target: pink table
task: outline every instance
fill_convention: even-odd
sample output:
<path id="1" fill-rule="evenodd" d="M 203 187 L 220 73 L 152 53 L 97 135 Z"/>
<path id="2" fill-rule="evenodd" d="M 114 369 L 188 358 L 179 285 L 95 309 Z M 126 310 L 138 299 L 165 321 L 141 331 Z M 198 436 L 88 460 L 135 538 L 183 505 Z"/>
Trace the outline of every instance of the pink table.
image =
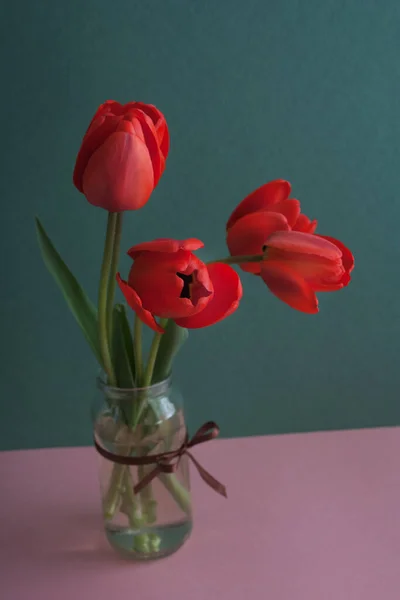
<path id="1" fill-rule="evenodd" d="M 400 594 L 400 428 L 357 431 L 302 434 L 215 441 L 196 449 L 196 457 L 228 486 L 229 501 L 213 493 L 192 471 L 196 524 L 191 540 L 174 556 L 149 564 L 133 564 L 118 558 L 107 546 L 101 528 L 95 452 L 90 448 L 80 448 L 7 452 L 0 454 L 1 507 L 0 594 L 3 600 L 108 600 L 113 599 L 160 600 L 399 600 Z"/>

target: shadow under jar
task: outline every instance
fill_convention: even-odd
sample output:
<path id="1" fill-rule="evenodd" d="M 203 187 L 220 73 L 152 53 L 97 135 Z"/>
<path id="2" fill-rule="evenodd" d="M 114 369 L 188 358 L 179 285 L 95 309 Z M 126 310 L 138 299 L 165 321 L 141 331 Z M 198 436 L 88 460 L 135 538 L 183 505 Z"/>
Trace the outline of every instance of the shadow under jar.
<path id="1" fill-rule="evenodd" d="M 135 494 L 134 487 L 155 468 L 155 464 L 137 466 L 120 464 L 99 454 L 99 472 L 105 530 L 109 543 L 119 553 L 136 560 L 149 560 L 169 555 L 178 550 L 188 538 L 192 529 L 192 517 L 188 458 L 184 455 L 180 457 L 174 474 L 160 473 L 142 489 Z M 100 448 L 117 457 L 147 457 L 177 450 L 184 444 L 186 433 L 182 397 L 178 391 L 171 386 L 171 378 L 146 388 L 123 389 L 108 386 L 99 377 L 97 394 L 92 409 L 95 441 Z"/>

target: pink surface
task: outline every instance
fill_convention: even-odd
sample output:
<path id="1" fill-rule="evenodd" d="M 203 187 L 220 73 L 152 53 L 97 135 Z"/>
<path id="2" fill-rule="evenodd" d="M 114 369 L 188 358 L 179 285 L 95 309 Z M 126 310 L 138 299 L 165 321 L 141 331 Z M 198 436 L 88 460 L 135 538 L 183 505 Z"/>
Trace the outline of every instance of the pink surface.
<path id="1" fill-rule="evenodd" d="M 4 600 L 108 600 L 112 599 L 173 600 L 399 600 L 400 594 L 400 428 L 290 435 L 217 441 L 196 448 L 196 457 L 228 486 L 229 500 L 225 500 L 210 490 L 192 469 L 196 522 L 191 540 L 175 555 L 154 563 L 134 564 L 118 558 L 108 546 L 102 534 L 97 479 L 97 461 L 93 448 L 83 448 L 9 452 L 0 454 L 1 507 L 0 594 Z"/>

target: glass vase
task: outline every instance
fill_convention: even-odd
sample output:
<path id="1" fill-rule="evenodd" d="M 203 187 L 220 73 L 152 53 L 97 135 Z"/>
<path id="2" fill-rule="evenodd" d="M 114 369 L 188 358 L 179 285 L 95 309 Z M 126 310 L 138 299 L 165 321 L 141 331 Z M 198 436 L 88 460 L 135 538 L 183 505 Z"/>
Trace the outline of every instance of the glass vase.
<path id="1" fill-rule="evenodd" d="M 192 529 L 192 517 L 188 458 L 184 455 L 177 460 L 174 473 L 158 472 L 140 491 L 135 489 L 144 478 L 154 475 L 156 464 L 151 457 L 178 450 L 184 443 L 186 432 L 182 398 L 169 379 L 145 388 L 125 389 L 109 387 L 99 377 L 98 390 L 92 410 L 95 442 L 99 452 L 99 464 L 100 484 L 105 532 L 111 546 L 119 553 L 136 560 L 148 560 L 168 555 L 178 550 L 188 538 Z M 122 464 L 118 461 L 142 461 L 144 456 L 146 464 Z"/>

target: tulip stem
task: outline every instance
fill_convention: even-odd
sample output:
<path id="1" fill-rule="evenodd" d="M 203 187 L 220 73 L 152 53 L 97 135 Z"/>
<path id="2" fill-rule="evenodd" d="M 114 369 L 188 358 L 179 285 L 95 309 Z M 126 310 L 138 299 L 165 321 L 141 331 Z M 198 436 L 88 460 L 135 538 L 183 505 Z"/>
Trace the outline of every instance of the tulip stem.
<path id="1" fill-rule="evenodd" d="M 112 259 L 113 245 L 118 214 L 109 212 L 108 216 L 106 236 L 104 248 L 100 279 L 98 298 L 98 328 L 100 349 L 105 371 L 108 377 L 108 384 L 115 386 L 116 382 L 109 345 L 107 323 L 108 294 L 110 269 Z"/>
<path id="2" fill-rule="evenodd" d="M 134 322 L 134 355 L 135 365 L 136 383 L 137 387 L 141 387 L 141 383 L 143 371 L 142 345 L 142 322 L 137 313 L 135 313 Z"/>
<path id="3" fill-rule="evenodd" d="M 260 262 L 264 259 L 264 255 L 243 255 L 241 256 L 230 256 L 225 258 L 213 260 L 207 263 L 207 265 L 216 263 L 233 264 L 239 264 L 247 262 Z"/>
<path id="4" fill-rule="evenodd" d="M 156 332 L 154 335 L 149 354 L 147 365 L 143 379 L 140 383 L 142 390 L 139 396 L 139 400 L 136 412 L 133 417 L 132 430 L 136 428 L 139 423 L 142 416 L 147 405 L 146 400 L 146 388 L 151 385 L 155 364 L 161 340 L 163 334 Z M 165 318 L 160 320 L 159 325 L 164 328 L 169 319 Z M 135 325 L 136 327 L 136 320 Z"/>
<path id="5" fill-rule="evenodd" d="M 154 369 L 158 351 L 162 337 L 163 333 L 156 332 L 153 338 L 149 354 L 148 360 L 144 377 L 142 387 L 147 387 L 151 385 Z M 163 329 L 169 319 L 160 319 L 160 325 Z"/>
<path id="6" fill-rule="evenodd" d="M 116 213 L 116 220 L 114 234 L 113 238 L 112 255 L 108 286 L 107 309 L 108 333 L 110 340 L 112 336 L 112 324 L 114 300 L 116 284 L 116 275 L 118 268 L 120 252 L 120 246 L 122 230 L 123 214 L 121 211 L 120 213 Z"/>

